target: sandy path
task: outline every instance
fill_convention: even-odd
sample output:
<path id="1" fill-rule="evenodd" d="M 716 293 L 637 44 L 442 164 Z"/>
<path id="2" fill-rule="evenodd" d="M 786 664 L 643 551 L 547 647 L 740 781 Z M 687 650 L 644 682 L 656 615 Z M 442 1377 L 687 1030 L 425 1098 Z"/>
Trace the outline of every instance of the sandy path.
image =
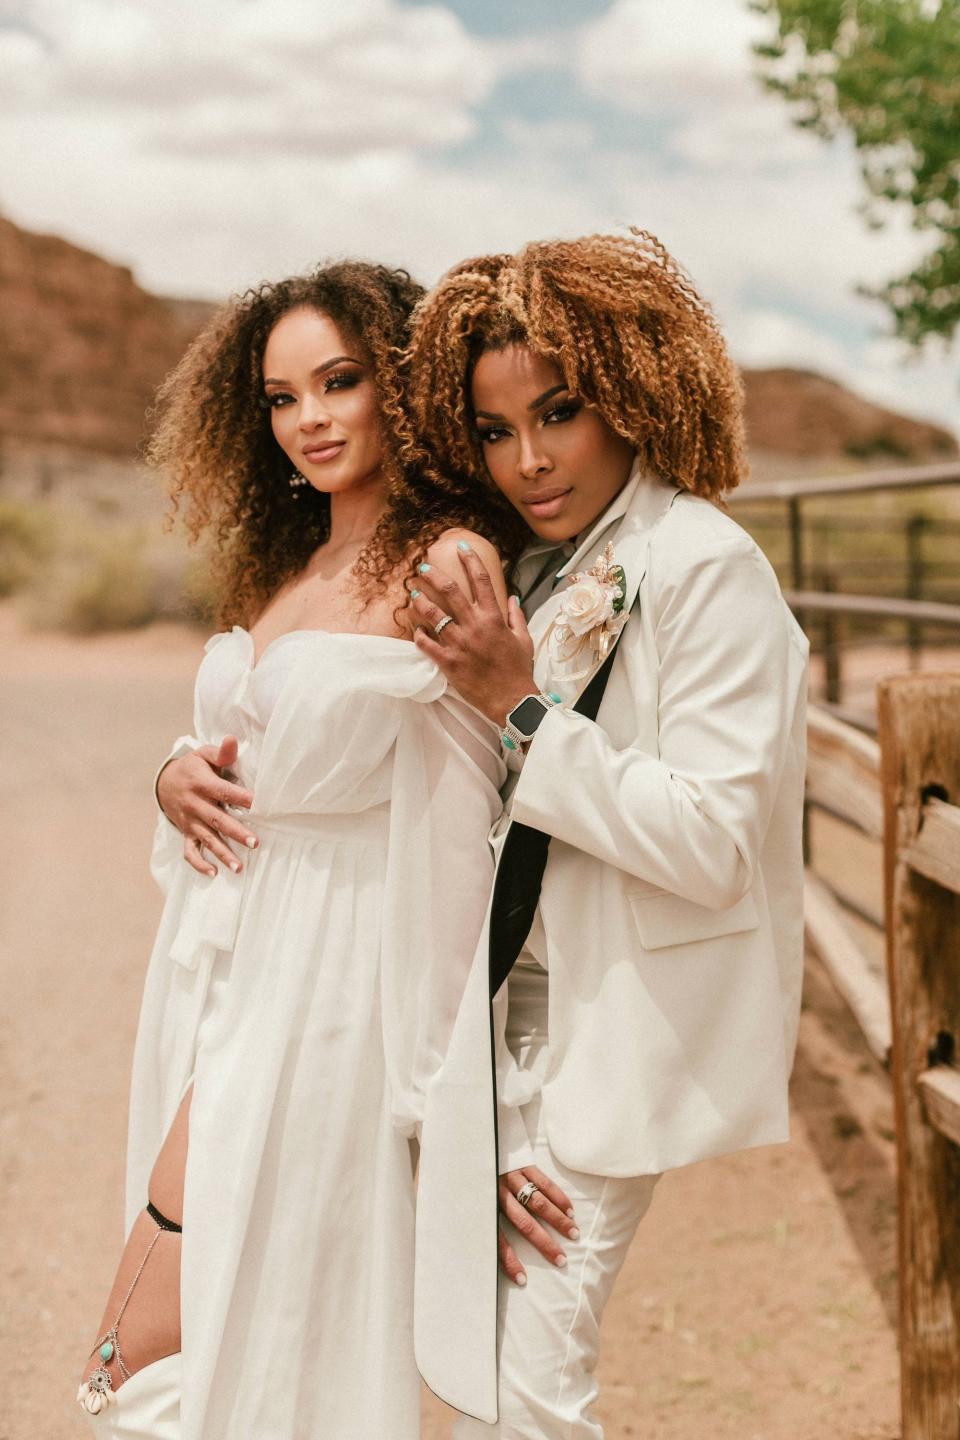
<path id="1" fill-rule="evenodd" d="M 24 641 L 5 606 L 0 613 L 0 817 L 7 842 L 0 886 L 0 947 L 8 1006 L 2 1031 L 3 1161 L 0 1207 L 5 1393 L 0 1413 L 0 1440 L 53 1440 L 79 1433 L 70 1386 L 93 1333 L 121 1240 L 121 1186 L 126 1084 L 143 970 L 160 904 L 145 867 L 153 821 L 149 776 L 168 739 L 186 726 L 199 639 L 172 627 L 84 642 Z M 795 1136 L 790 1145 L 740 1156 L 666 1177 L 632 1254 L 608 1318 L 601 1409 L 609 1440 L 635 1436 L 650 1440 L 883 1440 L 898 1435 L 895 1346 L 889 1320 L 893 1299 L 892 1168 L 888 1085 L 869 1060 L 826 982 L 812 969 L 795 1088 Z M 448 1435 L 450 1414 L 428 1397 L 424 1440 Z"/>

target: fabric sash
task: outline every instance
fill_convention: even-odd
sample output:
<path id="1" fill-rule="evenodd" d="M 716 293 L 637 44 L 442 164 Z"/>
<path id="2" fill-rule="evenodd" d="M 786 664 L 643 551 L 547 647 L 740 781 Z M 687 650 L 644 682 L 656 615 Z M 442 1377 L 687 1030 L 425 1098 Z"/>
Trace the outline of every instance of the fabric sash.
<path id="1" fill-rule="evenodd" d="M 517 959 L 529 934 L 538 905 L 551 836 L 536 828 L 513 821 L 505 838 L 494 882 L 489 925 L 489 981 L 491 998 L 497 994 Z M 590 720 L 596 720 L 624 626 L 602 665 L 595 673 L 572 709 Z"/>

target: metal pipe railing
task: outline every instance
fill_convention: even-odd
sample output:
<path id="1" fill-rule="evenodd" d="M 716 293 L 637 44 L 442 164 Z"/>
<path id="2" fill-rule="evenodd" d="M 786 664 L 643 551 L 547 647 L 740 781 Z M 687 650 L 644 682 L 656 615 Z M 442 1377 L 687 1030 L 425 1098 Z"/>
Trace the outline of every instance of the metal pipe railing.
<path id="1" fill-rule="evenodd" d="M 730 505 L 747 504 L 754 501 L 777 501 L 786 502 L 819 496 L 840 496 L 873 491 L 905 490 L 960 483 L 960 461 L 954 459 L 948 462 L 922 466 L 820 479 L 800 479 L 764 482 L 733 491 L 726 499 Z"/>

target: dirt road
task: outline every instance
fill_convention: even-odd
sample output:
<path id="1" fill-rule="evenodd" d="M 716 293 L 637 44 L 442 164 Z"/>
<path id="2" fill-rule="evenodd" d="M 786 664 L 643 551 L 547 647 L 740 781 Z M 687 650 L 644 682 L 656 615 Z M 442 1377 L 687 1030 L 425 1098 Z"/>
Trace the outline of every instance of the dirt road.
<path id="1" fill-rule="evenodd" d="M 0 1440 L 54 1440 L 80 1433 L 71 1396 L 83 1355 L 90 1345 L 121 1242 L 121 1186 L 127 1079 L 143 971 L 160 905 L 145 865 L 153 823 L 149 776 L 171 737 L 188 727 L 191 681 L 201 642 L 192 632 L 169 627 L 81 642 L 23 637 L 6 606 L 0 610 L 0 821 L 5 839 L 0 886 L 0 946 L 7 1003 L 0 1046 L 3 1111 L 2 1232 L 4 1396 L 0 1409 Z M 811 968 L 794 1092 L 794 1139 L 787 1145 L 712 1163 L 666 1177 L 638 1238 L 607 1320 L 600 1410 L 609 1440 L 889 1440 L 898 1435 L 895 1344 L 890 1322 L 894 1281 L 891 1125 L 887 1088 L 823 977 Z M 428 1396 L 424 1440 L 448 1435 L 450 1413 Z"/>

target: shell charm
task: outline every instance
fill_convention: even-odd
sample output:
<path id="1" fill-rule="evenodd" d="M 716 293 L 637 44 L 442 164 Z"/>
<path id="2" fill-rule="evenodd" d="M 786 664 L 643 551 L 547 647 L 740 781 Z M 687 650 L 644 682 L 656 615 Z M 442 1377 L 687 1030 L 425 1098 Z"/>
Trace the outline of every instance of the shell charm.
<path id="1" fill-rule="evenodd" d="M 93 1371 L 84 1383 L 80 1385 L 77 1394 L 77 1400 L 89 1414 L 95 1415 L 106 1409 L 112 1404 L 116 1403 L 117 1397 L 113 1389 L 113 1383 L 109 1372 L 103 1364 Z M 105 1344 L 101 1349 L 101 1353 L 107 1348 Z"/>

